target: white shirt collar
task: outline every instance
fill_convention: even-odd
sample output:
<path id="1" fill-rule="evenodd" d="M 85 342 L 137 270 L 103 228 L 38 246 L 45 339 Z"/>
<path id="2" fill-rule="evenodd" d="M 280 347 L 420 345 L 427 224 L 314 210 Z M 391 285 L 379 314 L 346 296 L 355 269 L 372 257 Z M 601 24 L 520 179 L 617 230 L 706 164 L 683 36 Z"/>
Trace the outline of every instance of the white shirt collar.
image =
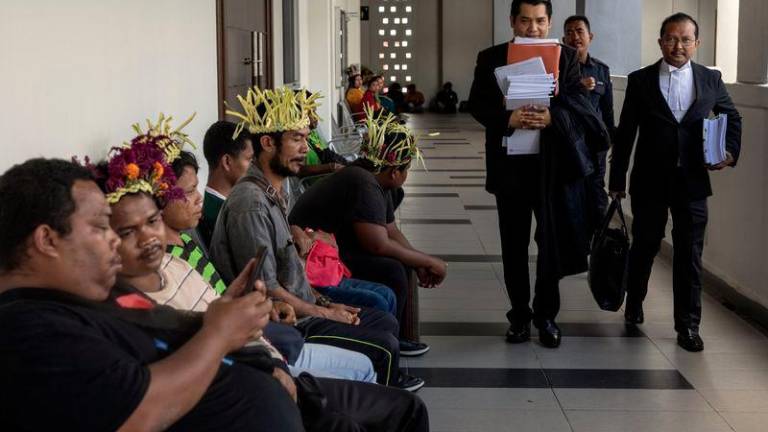
<path id="1" fill-rule="evenodd" d="M 677 71 L 682 71 L 691 69 L 691 62 L 690 60 L 680 67 L 679 68 L 669 64 L 664 60 L 662 58 L 662 64 L 661 71 L 667 73 L 671 73 Z"/>
<path id="2" fill-rule="evenodd" d="M 226 197 L 222 194 L 216 190 L 210 187 L 211 186 L 206 186 L 205 189 L 206 192 L 222 200 L 226 200 Z"/>

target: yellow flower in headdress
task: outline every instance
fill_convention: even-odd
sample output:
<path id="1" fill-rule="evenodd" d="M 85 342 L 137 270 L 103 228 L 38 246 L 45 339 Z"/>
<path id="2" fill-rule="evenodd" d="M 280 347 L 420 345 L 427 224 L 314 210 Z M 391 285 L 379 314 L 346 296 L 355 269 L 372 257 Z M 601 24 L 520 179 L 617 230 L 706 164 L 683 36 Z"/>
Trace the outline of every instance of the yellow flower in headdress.
<path id="1" fill-rule="evenodd" d="M 192 148 L 196 148 L 195 144 L 190 140 L 188 134 L 182 131 L 196 116 L 196 112 L 175 129 L 171 127 L 172 116 L 166 117 L 162 112 L 155 123 L 146 118 L 146 131 L 142 130 L 140 123 L 136 123 L 131 126 L 137 135 L 132 141 L 145 142 L 153 141 L 165 154 L 166 162 L 171 163 L 179 157 L 185 144 L 189 144 Z M 125 146 L 130 146 L 130 143 L 125 143 Z"/>
<path id="2" fill-rule="evenodd" d="M 237 137 L 245 127 L 252 133 L 259 134 L 281 132 L 301 129 L 310 126 L 310 112 L 316 110 L 319 93 L 308 97 L 304 90 L 295 91 L 288 87 L 261 90 L 257 86 L 249 89 L 245 96 L 238 95 L 237 98 L 244 112 L 228 109 L 225 114 L 241 119 L 233 136 Z"/>

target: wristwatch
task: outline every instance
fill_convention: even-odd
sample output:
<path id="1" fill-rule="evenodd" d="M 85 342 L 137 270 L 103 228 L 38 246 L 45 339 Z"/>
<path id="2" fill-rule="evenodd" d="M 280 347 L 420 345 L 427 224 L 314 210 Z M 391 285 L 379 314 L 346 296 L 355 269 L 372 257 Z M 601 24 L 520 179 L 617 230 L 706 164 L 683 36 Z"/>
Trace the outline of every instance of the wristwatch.
<path id="1" fill-rule="evenodd" d="M 324 295 L 320 295 L 316 297 L 316 305 L 323 307 L 328 307 L 331 305 L 332 301 L 330 297 Z"/>

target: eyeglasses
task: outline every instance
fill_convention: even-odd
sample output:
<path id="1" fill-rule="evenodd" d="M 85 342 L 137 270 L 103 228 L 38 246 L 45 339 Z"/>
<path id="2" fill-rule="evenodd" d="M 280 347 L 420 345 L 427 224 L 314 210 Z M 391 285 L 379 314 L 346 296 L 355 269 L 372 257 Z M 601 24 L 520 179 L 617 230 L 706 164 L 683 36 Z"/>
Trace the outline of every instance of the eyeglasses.
<path id="1" fill-rule="evenodd" d="M 690 48 L 694 46 L 697 40 L 687 38 L 682 40 L 674 38 L 662 38 L 662 44 L 666 47 L 675 47 L 679 43 L 685 48 Z"/>

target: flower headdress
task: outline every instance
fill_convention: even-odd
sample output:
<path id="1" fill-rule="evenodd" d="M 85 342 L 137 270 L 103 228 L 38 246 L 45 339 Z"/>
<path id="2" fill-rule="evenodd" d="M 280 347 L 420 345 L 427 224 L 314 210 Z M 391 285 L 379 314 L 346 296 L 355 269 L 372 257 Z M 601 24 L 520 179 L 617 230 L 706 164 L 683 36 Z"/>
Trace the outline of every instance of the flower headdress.
<path id="1" fill-rule="evenodd" d="M 397 118 L 391 113 L 385 114 L 381 113 L 375 114 L 370 106 L 365 106 L 367 137 L 360 150 L 360 156 L 372 162 L 378 170 L 387 167 L 401 166 L 410 163 L 414 158 L 423 165 L 423 157 L 417 146 L 417 140 L 409 128 L 398 123 Z M 397 134 L 401 139 L 394 141 L 387 141 L 393 134 Z"/>
<path id="2" fill-rule="evenodd" d="M 177 179 L 170 165 L 180 156 L 184 144 L 194 146 L 187 134 L 180 130 L 192 121 L 194 114 L 174 130 L 170 125 L 172 118 L 161 113 L 156 123 L 146 120 L 147 130 L 143 131 L 139 123 L 134 124 L 133 128 L 138 135 L 122 146 L 112 148 L 108 156 L 106 188 L 108 204 L 116 204 L 124 195 L 140 192 L 147 192 L 165 203 L 184 197 L 183 191 L 176 186 Z"/>
<path id="3" fill-rule="evenodd" d="M 241 120 L 238 125 L 234 137 L 238 136 L 246 126 L 251 133 L 260 134 L 298 130 L 306 127 L 310 124 L 309 113 L 317 107 L 317 100 L 320 96 L 317 92 L 308 98 L 304 90 L 295 91 L 288 87 L 273 90 L 269 89 L 262 90 L 257 87 L 249 88 L 245 98 L 238 94 L 237 98 L 243 109 L 243 113 L 228 109 L 225 113 Z"/>

